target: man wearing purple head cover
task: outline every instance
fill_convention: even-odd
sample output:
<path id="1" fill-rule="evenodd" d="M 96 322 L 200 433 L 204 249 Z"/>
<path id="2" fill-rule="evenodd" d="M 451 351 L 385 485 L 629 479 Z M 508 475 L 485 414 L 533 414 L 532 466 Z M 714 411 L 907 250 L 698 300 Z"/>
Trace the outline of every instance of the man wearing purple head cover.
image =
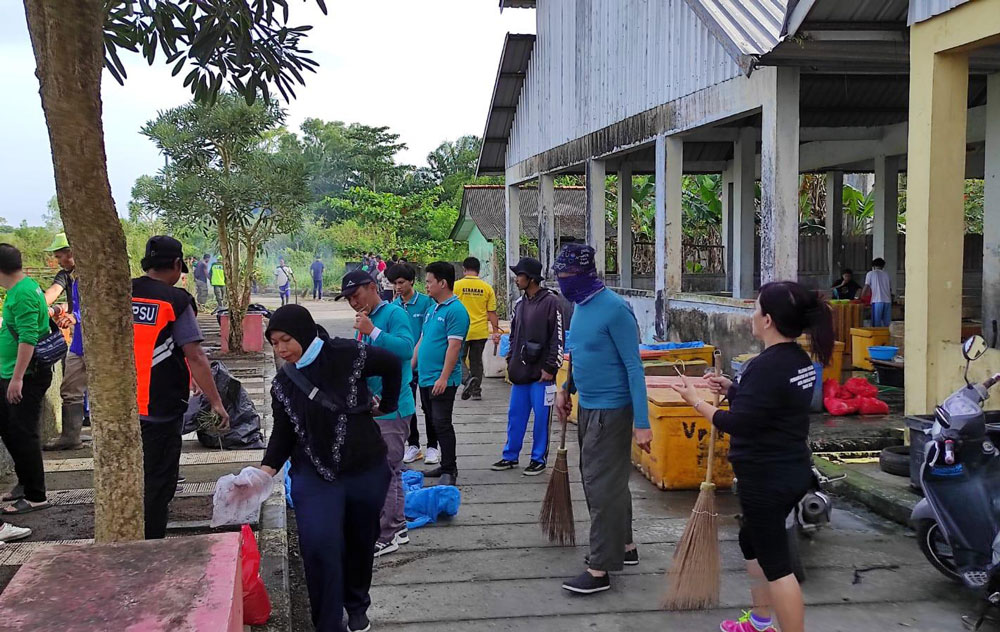
<path id="1" fill-rule="evenodd" d="M 563 589 L 580 594 L 592 594 L 610 589 L 609 573 L 622 570 L 623 565 L 638 565 L 639 558 L 632 534 L 631 497 L 628 486 L 632 435 L 641 449 L 648 451 L 652 436 L 649 424 L 644 372 L 640 358 L 638 325 L 630 306 L 616 293 L 606 288 L 596 272 L 593 247 L 581 244 L 569 244 L 562 249 L 554 267 L 562 294 L 576 305 L 572 323 L 571 375 L 557 395 L 557 409 L 561 418 L 571 412 L 570 393 L 577 392 L 579 400 L 578 435 L 580 450 L 580 466 L 585 494 L 591 518 L 590 547 L 586 572 L 563 583 Z"/>

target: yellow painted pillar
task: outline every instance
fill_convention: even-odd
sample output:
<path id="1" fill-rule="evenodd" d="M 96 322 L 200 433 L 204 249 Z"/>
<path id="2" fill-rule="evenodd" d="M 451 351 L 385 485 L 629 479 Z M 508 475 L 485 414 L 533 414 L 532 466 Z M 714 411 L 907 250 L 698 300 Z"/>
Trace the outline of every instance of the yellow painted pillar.
<path id="1" fill-rule="evenodd" d="M 962 260 L 964 225 L 963 195 L 968 83 L 968 54 L 959 52 L 936 53 L 934 20 L 914 26 L 911 30 L 910 108 L 908 149 L 907 234 L 905 310 L 905 408 L 907 414 L 932 413 L 942 388 L 940 367 L 954 365 L 954 359 L 942 357 L 950 352 L 948 343 L 959 343 L 962 294 Z"/>

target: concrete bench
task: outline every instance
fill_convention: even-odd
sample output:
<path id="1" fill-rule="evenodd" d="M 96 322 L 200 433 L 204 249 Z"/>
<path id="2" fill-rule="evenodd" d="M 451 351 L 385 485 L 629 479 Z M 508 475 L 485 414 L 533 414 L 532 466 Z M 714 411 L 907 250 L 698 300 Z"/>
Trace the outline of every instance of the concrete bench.
<path id="1" fill-rule="evenodd" d="M 0 597 L 0 632 L 92 632 L 96 630 L 118 630 L 124 632 L 243 632 L 243 596 L 241 574 L 241 536 L 238 532 L 171 539 L 110 544 L 83 544 L 55 546 L 35 553 L 20 569 Z"/>

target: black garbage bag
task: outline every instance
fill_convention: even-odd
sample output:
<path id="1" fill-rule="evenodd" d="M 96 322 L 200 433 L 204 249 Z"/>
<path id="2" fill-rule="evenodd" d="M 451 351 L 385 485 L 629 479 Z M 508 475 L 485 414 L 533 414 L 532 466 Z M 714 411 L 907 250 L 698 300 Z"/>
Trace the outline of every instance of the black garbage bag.
<path id="1" fill-rule="evenodd" d="M 230 449 L 259 449 L 265 446 L 260 417 L 250 397 L 239 380 L 234 377 L 223 363 L 214 360 L 211 364 L 213 377 L 223 403 L 230 417 L 230 430 L 222 436 L 198 427 L 197 415 L 203 411 L 208 411 L 212 408 L 206 398 L 200 394 L 191 398 L 184 419 L 184 434 L 197 431 L 198 441 L 205 447 L 216 448 Z"/>

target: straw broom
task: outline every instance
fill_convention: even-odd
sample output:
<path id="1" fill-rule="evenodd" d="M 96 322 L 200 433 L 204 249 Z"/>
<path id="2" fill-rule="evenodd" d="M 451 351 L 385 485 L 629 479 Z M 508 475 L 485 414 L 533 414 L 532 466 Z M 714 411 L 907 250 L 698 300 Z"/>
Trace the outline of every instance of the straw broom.
<path id="1" fill-rule="evenodd" d="M 713 424 L 710 434 L 706 480 L 701 484 L 699 495 L 686 528 L 676 549 L 668 575 L 668 588 L 662 605 L 669 610 L 703 609 L 717 605 L 720 597 L 720 559 L 717 514 L 715 508 L 715 486 L 713 482 L 714 456 L 717 431 Z M 717 375 L 721 374 L 721 355 L 717 350 L 714 359 L 714 368 Z M 721 402 L 717 393 L 714 398 L 714 404 L 717 408 Z"/>
<path id="2" fill-rule="evenodd" d="M 575 527 L 570 490 L 567 453 L 566 447 L 567 419 L 560 415 L 562 424 L 560 445 L 544 499 L 539 520 L 542 529 L 550 542 L 557 542 L 561 545 L 568 545 L 575 546 Z"/>

